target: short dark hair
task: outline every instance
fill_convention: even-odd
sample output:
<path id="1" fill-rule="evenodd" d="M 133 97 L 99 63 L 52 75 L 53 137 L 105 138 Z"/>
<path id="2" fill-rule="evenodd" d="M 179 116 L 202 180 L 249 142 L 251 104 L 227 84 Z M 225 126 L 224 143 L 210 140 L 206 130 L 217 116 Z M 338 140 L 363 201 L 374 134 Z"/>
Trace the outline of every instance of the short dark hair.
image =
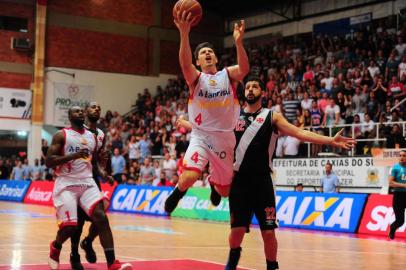
<path id="1" fill-rule="evenodd" d="M 328 162 L 327 161 L 326 166 L 329 165 L 330 165 L 331 169 L 333 167 L 332 163 Z"/>
<path id="2" fill-rule="evenodd" d="M 259 85 L 262 91 L 265 91 L 264 83 L 263 82 L 260 78 L 261 77 L 259 77 L 255 75 L 251 75 L 247 76 L 244 82 L 244 85 L 251 81 L 255 81 L 258 82 Z"/>
<path id="3" fill-rule="evenodd" d="M 194 56 L 197 61 L 198 57 L 199 52 L 201 49 L 206 47 L 212 49 L 214 52 L 214 47 L 211 43 L 207 42 L 203 42 L 203 43 L 198 44 L 195 49 L 194 52 Z"/>
<path id="4" fill-rule="evenodd" d="M 303 187 L 303 184 L 301 183 L 299 183 L 295 186 L 298 187 Z"/>

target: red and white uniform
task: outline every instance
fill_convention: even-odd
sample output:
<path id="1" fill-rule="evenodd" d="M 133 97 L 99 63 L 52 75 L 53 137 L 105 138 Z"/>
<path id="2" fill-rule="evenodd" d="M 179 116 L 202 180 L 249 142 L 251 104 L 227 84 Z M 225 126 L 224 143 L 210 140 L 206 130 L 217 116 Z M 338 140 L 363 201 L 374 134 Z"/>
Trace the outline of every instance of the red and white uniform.
<path id="1" fill-rule="evenodd" d="M 189 99 L 188 109 L 189 119 L 193 126 L 190 143 L 184 158 L 183 165 L 185 169 L 200 171 L 204 170 L 205 167 L 210 160 L 210 166 L 211 182 L 216 185 L 227 186 L 231 184 L 233 172 L 233 165 L 235 141 L 235 136 L 233 131 L 239 117 L 240 109 L 236 91 L 231 84 L 227 69 L 223 69 L 215 74 L 200 73 L 197 83 Z"/>
<path id="2" fill-rule="evenodd" d="M 69 128 L 63 129 L 65 137 L 65 143 L 63 149 L 63 155 L 73 154 L 80 151 L 80 149 L 87 149 L 89 152 L 89 157 L 72 160 L 57 167 L 56 172 L 57 175 L 53 192 L 53 197 L 54 205 L 57 211 L 57 218 L 60 226 L 69 225 L 75 225 L 77 222 L 77 208 L 78 204 L 90 217 L 95 206 L 103 198 L 93 178 L 92 169 L 92 155 L 97 148 L 98 144 L 95 135 L 84 128 L 82 133 Z"/>

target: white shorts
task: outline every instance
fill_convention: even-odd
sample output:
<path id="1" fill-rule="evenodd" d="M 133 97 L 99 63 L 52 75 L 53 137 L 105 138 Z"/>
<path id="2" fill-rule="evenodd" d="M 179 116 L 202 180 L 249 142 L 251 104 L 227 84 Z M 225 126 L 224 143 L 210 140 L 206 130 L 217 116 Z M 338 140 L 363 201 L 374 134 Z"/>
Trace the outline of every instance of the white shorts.
<path id="1" fill-rule="evenodd" d="M 227 186 L 231 185 L 233 174 L 234 150 L 236 142 L 235 136 L 233 131 L 221 132 L 209 132 L 195 129 L 192 131 L 190 143 L 184 157 L 183 164 L 183 170 L 192 170 L 201 173 L 205 168 L 208 162 L 210 163 L 209 171 L 211 176 L 210 181 L 212 184 L 220 186 Z"/>
<path id="2" fill-rule="evenodd" d="M 59 227 L 68 226 L 76 226 L 78 218 L 77 210 L 78 204 L 90 218 L 91 217 L 94 209 L 98 203 L 104 199 L 103 194 L 99 190 L 95 182 L 93 181 L 94 185 L 88 184 L 82 184 L 72 185 L 61 188 L 59 184 L 59 189 L 54 189 L 53 198 L 54 206 L 56 209 L 56 214 Z"/>

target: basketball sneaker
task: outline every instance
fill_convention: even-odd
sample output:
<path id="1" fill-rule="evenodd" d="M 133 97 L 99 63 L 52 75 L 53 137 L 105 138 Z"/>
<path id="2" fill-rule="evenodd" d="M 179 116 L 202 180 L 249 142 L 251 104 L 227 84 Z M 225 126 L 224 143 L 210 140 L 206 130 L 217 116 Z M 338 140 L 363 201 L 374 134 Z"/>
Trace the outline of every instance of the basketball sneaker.
<path id="1" fill-rule="evenodd" d="M 59 259 L 61 250 L 54 247 L 54 242 L 56 241 L 52 241 L 50 245 L 50 252 L 48 262 L 48 264 L 52 270 L 57 270 L 59 267 Z"/>
<path id="2" fill-rule="evenodd" d="M 186 191 L 183 192 L 178 189 L 178 187 L 175 187 L 175 188 L 170 195 L 166 199 L 164 208 L 167 213 L 170 214 L 174 211 L 177 206 L 178 203 L 186 193 Z"/>
<path id="3" fill-rule="evenodd" d="M 129 263 L 122 263 L 117 260 L 115 260 L 112 265 L 109 266 L 108 270 L 129 270 L 133 269 L 132 265 Z"/>
<path id="4" fill-rule="evenodd" d="M 210 184 L 211 190 L 210 200 L 211 202 L 214 206 L 218 206 L 220 204 L 221 200 L 221 196 L 216 190 L 213 184 Z"/>
<path id="5" fill-rule="evenodd" d="M 79 254 L 75 254 L 71 253 L 70 256 L 70 262 L 72 270 L 84 270 L 84 268 L 82 264 L 81 263 L 80 256 Z"/>
<path id="6" fill-rule="evenodd" d="M 395 236 L 396 229 L 390 227 L 389 234 L 388 235 L 391 240 L 392 240 L 396 237 Z"/>
<path id="7" fill-rule="evenodd" d="M 86 260 L 90 263 L 96 263 L 97 259 L 96 254 L 92 246 L 92 242 L 90 241 L 86 238 L 85 238 L 81 241 L 80 246 L 85 252 L 85 254 Z"/>

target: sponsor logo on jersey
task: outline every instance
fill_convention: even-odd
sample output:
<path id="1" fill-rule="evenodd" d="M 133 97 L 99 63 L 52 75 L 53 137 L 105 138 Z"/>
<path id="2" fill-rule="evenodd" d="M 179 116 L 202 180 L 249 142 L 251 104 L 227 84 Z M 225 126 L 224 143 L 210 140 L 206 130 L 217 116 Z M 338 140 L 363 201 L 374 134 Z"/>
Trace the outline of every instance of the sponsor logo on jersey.
<path id="1" fill-rule="evenodd" d="M 264 122 L 264 118 L 260 117 L 256 119 L 256 122 L 260 123 L 260 124 Z"/>
<path id="2" fill-rule="evenodd" d="M 230 90 L 222 90 L 211 93 L 208 91 L 204 91 L 201 89 L 198 94 L 199 97 L 203 97 L 208 99 L 212 99 L 214 98 L 227 96 L 231 94 Z"/>
<path id="3" fill-rule="evenodd" d="M 212 79 L 209 79 L 209 85 L 213 87 L 217 85 L 217 84 L 216 80 Z"/>

